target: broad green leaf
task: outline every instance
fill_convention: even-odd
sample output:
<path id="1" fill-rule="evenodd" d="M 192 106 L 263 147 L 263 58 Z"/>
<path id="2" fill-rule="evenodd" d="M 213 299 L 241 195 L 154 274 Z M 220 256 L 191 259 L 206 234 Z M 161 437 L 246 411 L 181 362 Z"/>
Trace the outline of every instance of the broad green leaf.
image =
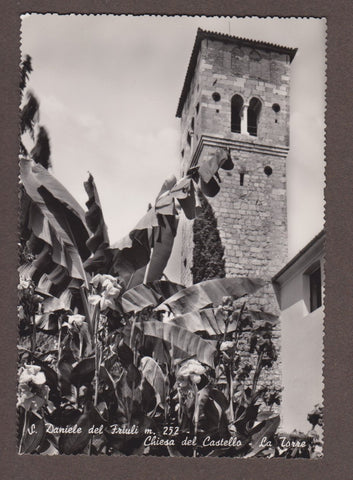
<path id="1" fill-rule="evenodd" d="M 150 288 L 159 295 L 162 300 L 166 299 L 185 288 L 184 286 L 167 280 L 159 280 L 147 283 L 147 286 Z"/>
<path id="2" fill-rule="evenodd" d="M 173 318 L 168 318 L 165 323 L 176 325 L 180 327 L 184 328 L 191 332 L 199 332 L 204 331 L 211 335 L 218 335 L 224 332 L 225 324 L 223 316 L 221 312 L 217 312 L 217 310 L 212 308 L 211 308 L 189 312 L 183 315 L 177 316 Z M 229 325 L 228 332 L 234 331 L 231 328 L 232 325 Z"/>
<path id="3" fill-rule="evenodd" d="M 86 203 L 87 211 L 85 216 L 87 225 L 91 233 L 91 234 L 86 244 L 92 255 L 86 260 L 84 265 L 86 270 L 90 272 L 100 272 L 107 269 L 107 263 L 111 260 L 111 255 L 109 251 L 109 245 L 110 245 L 107 227 L 105 222 L 103 213 L 97 189 L 93 178 L 91 174 L 89 174 L 89 178 L 84 184 L 85 189 L 89 198 Z"/>
<path id="4" fill-rule="evenodd" d="M 214 368 L 214 357 L 216 350 L 215 346 L 208 341 L 203 339 L 197 335 L 190 332 L 183 328 L 173 325 L 166 324 L 155 320 L 151 320 L 142 324 L 137 321 L 136 326 L 139 330 L 143 330 L 144 335 L 149 337 L 163 340 L 169 344 L 173 358 L 195 357 L 202 363 Z"/>
<path id="5" fill-rule="evenodd" d="M 115 395 L 116 393 L 115 386 L 115 382 L 112 376 L 106 368 L 105 366 L 101 366 L 99 372 L 99 378 L 105 382 L 105 386 L 111 390 Z"/>
<path id="6" fill-rule="evenodd" d="M 197 393 L 195 399 L 195 406 L 193 420 L 195 428 L 195 432 L 197 433 L 198 431 L 199 421 L 202 416 L 204 412 L 204 407 L 209 398 L 210 390 L 209 386 L 207 386 L 196 392 Z"/>
<path id="7" fill-rule="evenodd" d="M 89 429 L 93 426 L 100 427 L 103 421 L 96 410 L 93 408 L 85 412 L 80 416 L 76 424 L 77 428 L 75 433 L 64 433 L 60 435 L 59 442 L 59 447 L 60 453 L 65 454 L 75 454 L 80 453 L 84 450 L 88 443 L 90 438 Z M 80 429 L 79 434 L 78 429 Z"/>
<path id="8" fill-rule="evenodd" d="M 130 284 L 134 279 L 135 273 L 147 265 L 150 259 L 152 238 L 153 234 L 152 229 L 139 230 L 131 232 L 133 240 L 131 246 L 122 249 L 118 248 L 110 248 L 111 256 L 108 273 L 115 276 L 118 276 L 123 279 L 127 288 L 129 288 Z M 153 229 L 157 229 L 159 227 L 153 227 Z"/>
<path id="9" fill-rule="evenodd" d="M 38 447 L 42 441 L 44 437 L 46 432 L 45 427 L 44 420 L 31 413 L 29 415 L 28 428 L 25 433 L 24 439 L 23 440 L 21 453 L 25 453 L 29 454 L 34 452 Z"/>
<path id="10" fill-rule="evenodd" d="M 158 195 L 154 206 L 152 206 L 137 224 L 132 231 L 121 240 L 113 244 L 110 250 L 112 256 L 110 264 L 110 273 L 116 273 L 123 278 L 127 289 L 131 286 L 137 284 L 135 277 L 141 278 L 142 273 L 146 273 L 142 269 L 149 263 L 151 264 L 147 270 L 147 279 L 152 280 L 159 279 L 169 258 L 176 231 L 177 221 L 174 200 L 169 191 L 176 182 L 174 175 L 165 181 Z"/>
<path id="11" fill-rule="evenodd" d="M 88 324 L 89 323 L 84 322 L 80 327 L 79 329 L 79 333 L 80 343 L 81 341 L 84 348 L 84 357 L 93 355 L 94 349 L 92 341 L 92 336 L 90 332 L 90 328 Z"/>
<path id="12" fill-rule="evenodd" d="M 130 276 L 126 278 L 126 289 L 129 289 L 141 284 L 143 284 L 147 267 L 147 264 L 137 270 L 133 271 Z"/>
<path id="13" fill-rule="evenodd" d="M 228 403 L 228 401 L 225 396 L 224 393 L 216 388 L 212 388 L 212 389 L 210 392 L 210 398 L 216 402 L 219 405 L 223 412 L 225 412 L 229 406 Z"/>
<path id="14" fill-rule="evenodd" d="M 36 327 L 40 330 L 42 330 L 49 333 L 51 332 L 55 334 L 58 328 L 58 316 L 52 313 L 43 313 L 45 314 L 35 315 L 35 321 Z"/>
<path id="15" fill-rule="evenodd" d="M 274 416 L 270 418 L 261 422 L 261 424 L 254 427 L 253 431 L 256 430 L 256 432 L 252 434 L 251 439 L 251 452 L 247 454 L 245 458 L 250 458 L 255 456 L 267 447 L 261 445 L 261 440 L 265 437 L 269 440 L 273 437 L 280 423 L 280 416 Z"/>
<path id="16" fill-rule="evenodd" d="M 31 151 L 31 156 L 36 163 L 41 164 L 44 168 L 48 169 L 51 165 L 50 158 L 50 146 L 49 137 L 46 128 L 42 126 L 38 126 L 38 132 L 36 138 L 36 142 L 33 149 Z"/>
<path id="17" fill-rule="evenodd" d="M 58 376 L 56 372 L 50 366 L 49 367 L 45 361 L 43 361 L 37 357 L 33 356 L 33 359 L 34 363 L 41 367 L 45 375 L 46 379 L 46 383 L 52 391 L 54 393 L 58 393 Z"/>
<path id="18" fill-rule="evenodd" d="M 151 288 L 144 284 L 140 284 L 124 293 L 121 300 L 123 309 L 125 313 L 133 312 L 137 313 L 147 307 L 152 307 L 156 306 L 161 303 L 160 296 L 155 293 Z"/>
<path id="19" fill-rule="evenodd" d="M 221 433 L 221 425 L 223 412 L 221 408 L 216 401 L 215 401 L 210 398 L 206 398 L 202 406 L 202 412 L 203 414 L 200 420 L 201 420 L 202 430 L 203 430 L 209 433 Z"/>
<path id="20" fill-rule="evenodd" d="M 65 349 L 61 358 L 58 365 L 58 373 L 59 383 L 62 395 L 70 395 L 72 389 L 71 378 L 71 373 L 73 369 L 73 363 L 76 361 L 70 349 Z"/>
<path id="21" fill-rule="evenodd" d="M 156 392 L 152 386 L 149 382 L 149 381 L 144 378 L 141 385 L 141 407 L 143 407 L 143 410 L 147 416 L 149 412 L 153 412 L 158 404 Z M 151 418 L 154 415 L 150 415 Z"/>
<path id="22" fill-rule="evenodd" d="M 188 313 L 164 320 L 165 323 L 176 325 L 192 332 L 206 332 L 210 335 L 219 335 L 224 333 L 225 329 L 225 324 L 223 315 L 218 309 L 211 308 L 194 311 Z M 274 322 L 277 318 L 276 316 L 269 313 L 252 310 L 248 310 L 243 313 L 243 317 L 248 317 L 252 320 L 264 320 Z M 228 325 L 227 332 L 229 333 L 234 331 L 237 326 L 235 320 Z"/>
<path id="23" fill-rule="evenodd" d="M 48 298 L 46 298 L 42 304 L 44 314 L 45 313 L 50 313 L 59 310 L 70 310 L 72 297 L 72 292 L 68 289 L 67 289 L 63 291 L 59 297 L 52 296 Z"/>
<path id="24" fill-rule="evenodd" d="M 220 185 L 217 178 L 214 175 L 209 182 L 205 182 L 201 176 L 200 181 L 200 188 L 203 194 L 208 197 L 214 197 L 219 193 L 220 189 Z"/>
<path id="25" fill-rule="evenodd" d="M 158 305 L 166 299 L 173 295 L 184 288 L 183 286 L 172 282 L 159 280 L 145 284 L 141 284 L 125 292 L 122 297 L 122 305 L 123 309 L 126 313 L 133 312 L 137 313 L 148 306 L 154 307 Z"/>
<path id="26" fill-rule="evenodd" d="M 47 170 L 41 165 L 37 164 L 32 161 L 22 157 L 20 159 L 20 173 L 23 184 L 28 194 L 37 204 L 41 206 L 44 204 L 43 199 L 38 190 L 43 185 L 48 191 L 71 211 L 72 211 L 85 227 L 86 226 L 85 215 L 83 209 L 75 199 L 61 183 Z"/>
<path id="27" fill-rule="evenodd" d="M 176 315 L 184 314 L 192 311 L 214 305 L 220 304 L 224 296 L 230 296 L 235 299 L 243 296 L 247 294 L 252 294 L 267 283 L 257 278 L 236 277 L 232 278 L 212 279 L 201 282 L 178 292 L 161 304 L 156 310 L 161 310 L 170 309 Z"/>
<path id="28" fill-rule="evenodd" d="M 122 342 L 118 345 L 117 350 L 118 356 L 121 363 L 124 368 L 127 369 L 130 364 L 133 363 L 134 356 L 133 352 L 130 348 L 126 343 Z"/>
<path id="29" fill-rule="evenodd" d="M 20 175 L 25 189 L 32 202 L 28 220 L 30 228 L 36 237 L 41 239 L 53 248 L 53 261 L 67 269 L 72 277 L 85 280 L 85 275 L 82 269 L 82 258 L 87 257 L 89 253 L 85 244 L 88 234 L 83 210 L 71 194 L 42 166 L 22 157 L 20 161 Z"/>
<path id="30" fill-rule="evenodd" d="M 152 282 L 161 278 L 169 260 L 173 248 L 178 222 L 178 218 L 174 215 L 165 215 L 160 218 L 164 221 L 164 225 L 161 229 L 159 238 L 155 240 L 149 264 L 148 265 L 146 275 L 146 282 Z"/>
<path id="31" fill-rule="evenodd" d="M 127 378 L 127 374 L 125 371 L 121 377 L 120 377 L 118 382 L 116 384 L 117 397 L 121 405 L 124 405 L 124 408 L 126 408 L 126 400 L 130 400 L 132 397 L 133 392 L 129 385 L 128 386 Z M 126 411 L 126 419 L 128 415 Z"/>
<path id="32" fill-rule="evenodd" d="M 89 198 L 86 204 L 88 210 L 85 215 L 86 222 L 89 229 L 92 233 L 86 243 L 91 253 L 95 254 L 97 250 L 104 249 L 108 247 L 110 243 L 109 240 L 107 227 L 105 223 L 100 200 L 93 176 L 89 172 L 89 179 L 84 183 L 84 187 Z"/>
<path id="33" fill-rule="evenodd" d="M 200 176 L 204 182 L 208 183 L 218 171 L 219 168 L 222 168 L 226 170 L 231 170 L 234 165 L 230 155 L 230 152 L 225 149 L 219 148 L 210 156 L 205 156 L 200 163 L 198 171 Z"/>
<path id="34" fill-rule="evenodd" d="M 90 383 L 93 379 L 95 370 L 95 360 L 94 356 L 89 358 L 86 358 L 80 361 L 72 370 L 70 376 L 71 383 L 78 388 L 82 385 Z"/>
<path id="35" fill-rule="evenodd" d="M 46 437 L 40 446 L 39 450 L 38 448 L 38 453 L 42 455 L 47 455 L 51 456 L 54 455 L 58 455 L 59 453 L 58 449 L 57 449 L 55 440 L 50 439 Z"/>
<path id="36" fill-rule="evenodd" d="M 41 275 L 41 279 L 36 281 L 38 289 L 43 291 L 47 294 L 57 295 L 66 289 L 69 282 L 74 279 L 79 283 L 86 282 L 86 275 L 84 271 L 82 262 L 90 254 L 84 242 L 89 237 L 82 208 L 62 185 L 41 165 L 25 158 L 20 159 L 21 180 L 29 202 L 25 221 L 27 229 L 31 231 L 34 237 L 43 241 L 42 249 L 35 256 L 30 269 L 31 279 L 35 274 L 38 280 Z"/>
<path id="37" fill-rule="evenodd" d="M 164 182 L 160 191 L 156 199 L 155 204 L 156 211 L 160 214 L 167 215 L 175 215 L 176 211 L 174 202 L 173 197 L 170 192 L 176 183 L 176 177 L 173 175 L 169 176 Z"/>
<path id="38" fill-rule="evenodd" d="M 127 384 L 132 391 L 136 389 L 140 384 L 141 380 L 141 374 L 140 372 L 134 364 L 130 364 L 127 369 L 126 374 L 126 380 Z"/>
<path id="39" fill-rule="evenodd" d="M 146 356 L 141 359 L 140 366 L 141 371 L 142 375 L 149 383 L 153 387 L 155 391 L 158 404 L 164 405 L 166 400 L 168 381 L 162 370 L 156 361 L 150 357 Z"/>
<path id="40" fill-rule="evenodd" d="M 140 220 L 130 233 L 112 245 L 112 249 L 116 249 L 121 251 L 133 247 L 133 242 L 136 236 L 136 233 L 139 232 L 154 228 L 155 227 L 159 227 L 159 224 L 156 212 L 154 208 L 150 208 L 147 212 Z"/>

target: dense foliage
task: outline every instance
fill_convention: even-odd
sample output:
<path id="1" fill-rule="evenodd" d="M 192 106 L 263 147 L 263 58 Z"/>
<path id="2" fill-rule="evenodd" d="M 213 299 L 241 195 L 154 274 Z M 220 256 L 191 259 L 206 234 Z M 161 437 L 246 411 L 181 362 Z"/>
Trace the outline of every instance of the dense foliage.
<path id="1" fill-rule="evenodd" d="M 238 304 L 233 298 L 255 291 L 263 283 L 236 279 L 213 280 L 184 289 L 177 285 L 161 282 L 126 290 L 118 278 L 99 274 L 91 279 L 85 314 L 59 308 L 47 314 L 43 313 L 51 299 L 38 296 L 32 282 L 23 280 L 19 285 L 20 313 L 23 330 L 20 351 L 20 361 L 18 405 L 20 416 L 20 453 L 62 453 L 149 454 L 179 456 L 221 455 L 228 456 L 253 456 L 263 451 L 260 442 L 264 434 L 271 439 L 279 425 L 279 417 L 271 411 L 273 404 L 278 403 L 278 393 L 257 386 L 262 369 L 270 368 L 276 356 L 270 333 L 276 319 L 269 314 L 247 310 L 244 303 Z M 43 335 L 55 338 L 54 347 L 49 352 L 44 343 L 36 340 Z M 244 360 L 244 352 L 257 354 L 255 366 Z M 215 294 L 231 293 L 222 297 L 219 305 L 208 306 Z M 193 300 L 202 293 L 208 299 L 198 305 Z M 163 293 L 177 292 L 165 300 Z M 142 297 L 146 303 L 141 306 Z"/>
<path id="2" fill-rule="evenodd" d="M 193 239 L 194 243 L 193 256 L 193 265 L 191 269 L 193 277 L 193 283 L 197 283 L 201 281 L 216 278 L 225 278 L 225 268 L 224 251 L 217 226 L 217 221 L 211 206 L 204 195 L 200 194 L 200 202 L 201 206 L 200 213 L 194 221 L 193 228 Z"/>

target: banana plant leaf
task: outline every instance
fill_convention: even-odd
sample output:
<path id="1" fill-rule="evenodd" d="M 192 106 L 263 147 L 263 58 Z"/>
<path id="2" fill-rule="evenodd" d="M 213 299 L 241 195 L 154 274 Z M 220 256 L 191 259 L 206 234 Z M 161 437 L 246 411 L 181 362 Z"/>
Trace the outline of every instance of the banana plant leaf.
<path id="1" fill-rule="evenodd" d="M 224 333 L 225 323 L 222 313 L 212 308 L 206 308 L 208 309 L 192 311 L 188 313 L 164 320 L 164 323 L 175 325 L 186 329 L 191 332 L 200 332 L 204 331 L 211 335 L 218 335 Z M 231 323 L 228 328 L 228 332 L 233 331 Z"/>
<path id="2" fill-rule="evenodd" d="M 226 170 L 232 170 L 234 165 L 229 152 L 224 149 L 217 149 L 215 153 L 211 156 L 203 158 L 198 170 L 200 176 L 205 183 L 209 183 L 213 176 L 217 173 L 219 168 L 222 168 Z"/>
<path id="3" fill-rule="evenodd" d="M 145 276 L 147 268 L 147 265 L 145 265 L 140 268 L 132 273 L 128 281 L 127 286 L 126 288 L 129 289 L 137 286 L 144 283 Z"/>
<path id="4" fill-rule="evenodd" d="M 165 182 L 165 187 L 170 186 L 169 191 L 161 191 L 160 198 L 157 199 L 156 204 L 156 209 L 158 208 L 159 213 L 176 213 L 174 201 L 173 199 L 177 199 L 187 218 L 190 219 L 194 219 L 197 215 L 200 209 L 200 206 L 197 195 L 195 193 L 198 187 L 190 175 L 183 177 L 176 182 L 170 182 L 169 185 Z M 174 176 L 173 180 L 175 180 Z"/>
<path id="5" fill-rule="evenodd" d="M 113 245 L 112 251 L 114 267 L 118 274 L 124 278 L 127 288 L 137 285 L 137 280 L 142 277 L 140 274 L 136 275 L 137 271 L 143 272 L 145 281 L 148 282 L 160 279 L 168 262 L 171 253 L 178 224 L 177 213 L 173 196 L 170 193 L 170 189 L 176 184 L 176 176 L 172 176 L 164 182 L 153 206 L 148 211 L 131 232 L 119 242 Z M 147 265 L 146 272 L 142 270 Z"/>
<path id="6" fill-rule="evenodd" d="M 70 227 L 80 227 L 79 233 L 83 236 L 83 239 L 75 238 L 79 243 L 85 242 L 88 237 L 88 233 L 86 224 L 84 211 L 75 199 L 58 180 L 46 170 L 43 166 L 25 158 L 21 156 L 20 163 L 20 178 L 28 195 L 31 199 L 42 211 L 52 225 L 56 227 L 60 224 L 60 219 L 56 218 L 47 202 L 47 199 L 43 196 L 43 192 L 47 192 L 53 198 L 60 202 L 69 211 L 74 215 L 76 222 L 70 222 Z"/>
<path id="7" fill-rule="evenodd" d="M 166 299 L 183 289 L 184 287 L 178 284 L 171 282 L 162 280 L 158 280 L 147 284 L 141 284 L 129 289 L 122 296 L 122 306 L 125 313 L 133 312 L 137 313 L 149 306 L 153 307 L 157 306 Z"/>
<path id="8" fill-rule="evenodd" d="M 118 275 L 124 279 L 126 285 L 128 289 L 135 276 L 135 274 L 149 263 L 151 255 L 151 249 L 153 246 L 155 238 L 159 238 L 161 229 L 155 208 L 151 207 L 129 234 L 119 241 L 113 244 L 109 250 L 111 255 L 111 260 L 108 273 L 112 275 Z"/>
<path id="9" fill-rule="evenodd" d="M 91 256 L 86 261 L 84 265 L 87 271 L 98 273 L 102 273 L 102 269 L 106 271 L 106 265 L 111 259 L 111 254 L 109 250 L 109 245 L 110 245 L 107 227 L 105 222 L 99 197 L 97 189 L 92 175 L 90 173 L 88 180 L 83 183 L 88 196 L 88 201 L 86 202 L 87 210 L 85 216 L 87 225 L 91 233 L 89 238 L 86 243 L 87 247 L 91 251 Z"/>
<path id="10" fill-rule="evenodd" d="M 46 128 L 42 126 L 39 126 L 35 145 L 31 151 L 31 155 L 34 161 L 42 165 L 47 170 L 51 166 L 50 155 L 51 153 L 49 137 Z"/>
<path id="11" fill-rule="evenodd" d="M 32 264 L 31 278 L 37 283 L 42 275 L 46 275 L 46 279 L 41 288 L 51 294 L 58 295 L 64 290 L 73 278 L 86 282 L 86 276 L 82 263 L 84 259 L 88 257 L 89 253 L 85 243 L 88 238 L 88 230 L 85 222 L 84 213 L 81 207 L 71 195 L 43 166 L 21 156 L 20 163 L 20 177 L 26 194 L 30 200 L 27 211 L 27 217 L 23 223 L 24 228 L 42 242 L 42 247 Z"/>
<path id="12" fill-rule="evenodd" d="M 135 327 L 142 330 L 144 335 L 151 338 L 160 339 L 167 343 L 170 347 L 173 359 L 194 357 L 202 363 L 211 367 L 214 368 L 214 359 L 216 348 L 214 344 L 183 328 L 174 325 L 166 324 L 155 320 L 151 320 L 143 323 L 137 322 Z"/>
<path id="13" fill-rule="evenodd" d="M 173 194 L 178 201 L 187 219 L 193 219 L 197 217 L 201 211 L 201 205 L 199 197 L 197 193 L 199 189 L 197 183 L 190 177 L 192 176 L 188 176 L 181 179 L 174 188 Z"/>
<path id="14" fill-rule="evenodd" d="M 224 333 L 225 329 L 225 325 L 224 318 L 221 312 L 213 308 L 205 308 L 207 309 L 198 310 L 186 313 L 186 314 L 177 316 L 173 318 L 164 319 L 164 323 L 172 324 L 186 329 L 191 332 L 206 332 L 210 335 L 219 335 Z M 242 314 L 252 320 L 258 320 L 274 322 L 277 320 L 277 316 L 269 313 L 253 310 L 247 310 Z M 236 322 L 234 321 L 228 325 L 227 332 L 230 333 L 234 331 L 237 327 Z"/>
<path id="15" fill-rule="evenodd" d="M 72 433 L 65 434 L 61 434 L 59 438 L 59 447 L 60 453 L 67 455 L 74 454 L 82 453 L 85 448 L 88 444 L 91 437 L 89 430 L 91 427 L 96 426 L 97 427 L 105 423 L 98 411 L 93 407 L 86 409 L 78 419 L 76 423 L 77 431 Z M 77 428 L 80 427 L 80 430 Z"/>
<path id="16" fill-rule="evenodd" d="M 195 426 L 195 432 L 197 435 L 198 431 L 199 422 L 204 413 L 204 408 L 206 403 L 209 399 L 210 392 L 210 388 L 211 387 L 207 386 L 196 392 L 195 400 L 195 406 L 193 418 L 193 422 Z M 207 428 L 210 428 L 209 424 Z"/>
<path id="17" fill-rule="evenodd" d="M 36 327 L 40 330 L 48 332 L 57 332 L 58 326 L 58 319 L 51 313 L 43 313 L 45 314 L 35 315 L 35 321 Z"/>
<path id="18" fill-rule="evenodd" d="M 265 285 L 266 281 L 256 278 L 236 277 L 234 278 L 226 278 L 206 280 L 178 292 L 158 306 L 156 310 L 169 310 L 176 315 L 181 315 L 193 311 L 211 306 L 220 304 L 224 296 L 230 296 L 235 299 L 243 296 L 247 294 L 252 294 Z"/>
<path id="19" fill-rule="evenodd" d="M 160 214 L 166 215 L 170 215 L 174 216 L 176 214 L 176 210 L 174 201 L 173 197 L 170 192 L 170 191 L 176 182 L 176 176 L 172 175 L 166 179 L 162 186 L 161 190 L 158 195 L 156 199 L 155 205 L 156 211 Z"/>
<path id="20" fill-rule="evenodd" d="M 46 431 L 44 420 L 33 413 L 29 411 L 29 425 L 35 427 L 33 433 L 29 433 L 29 427 L 26 431 L 22 442 L 22 446 L 21 453 L 24 454 L 29 454 L 34 453 L 41 443 L 45 437 Z"/>
<path id="21" fill-rule="evenodd" d="M 218 180 L 216 176 L 213 176 L 210 181 L 206 183 L 201 176 L 200 181 L 200 188 L 202 192 L 205 196 L 213 198 L 214 197 L 219 193 L 220 189 L 220 185 Z"/>
<path id="22" fill-rule="evenodd" d="M 155 241 L 149 264 L 148 264 L 145 283 L 157 280 L 161 278 L 169 260 L 172 250 L 178 224 L 178 219 L 176 216 L 164 215 L 161 219 L 164 223 L 164 227 L 161 227 L 162 231 L 161 239 Z"/>
<path id="23" fill-rule="evenodd" d="M 153 230 L 149 228 L 147 228 L 140 230 L 135 230 L 130 233 L 132 240 L 126 237 L 110 249 L 111 255 L 111 262 L 108 273 L 115 276 L 120 276 L 124 281 L 127 288 L 129 288 L 135 277 L 135 274 L 149 263 L 151 252 L 151 245 L 153 242 Z"/>
<path id="24" fill-rule="evenodd" d="M 153 388 L 155 392 L 157 403 L 164 407 L 166 400 L 168 388 L 168 377 L 164 374 L 162 370 L 156 361 L 150 357 L 146 356 L 141 359 L 140 366 L 141 371 L 143 378 L 145 378 Z"/>
<path id="25" fill-rule="evenodd" d="M 125 250 L 123 249 L 131 248 L 137 233 L 138 232 L 144 231 L 148 229 L 152 229 L 154 227 L 159 227 L 158 219 L 156 213 L 155 208 L 150 208 L 146 213 L 140 220 L 133 229 L 130 233 L 117 242 L 112 245 L 112 249 Z"/>
<path id="26" fill-rule="evenodd" d="M 54 297 L 52 296 L 45 299 L 42 304 L 43 310 L 44 313 L 53 312 L 59 310 L 69 310 L 71 306 L 72 296 L 72 292 L 68 289 L 67 289 L 63 291 L 59 297 Z"/>
<path id="27" fill-rule="evenodd" d="M 257 455 L 267 447 L 263 446 L 262 443 L 263 438 L 267 438 L 267 440 L 271 440 L 271 439 L 277 430 L 280 423 L 280 416 L 273 416 L 263 421 L 258 425 L 252 429 L 251 434 L 251 451 L 243 458 L 249 458 L 253 457 Z"/>

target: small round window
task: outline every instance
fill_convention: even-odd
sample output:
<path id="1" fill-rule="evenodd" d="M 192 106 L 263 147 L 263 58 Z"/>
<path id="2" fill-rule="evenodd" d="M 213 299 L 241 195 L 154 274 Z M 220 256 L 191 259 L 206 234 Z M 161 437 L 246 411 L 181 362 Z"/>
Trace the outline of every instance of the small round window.
<path id="1" fill-rule="evenodd" d="M 220 101 L 221 97 L 221 96 L 218 92 L 214 92 L 212 95 L 213 100 L 216 102 Z"/>
<path id="2" fill-rule="evenodd" d="M 280 111 L 280 105 L 278 103 L 274 103 L 272 106 L 272 108 L 275 113 L 279 113 Z"/>
<path id="3" fill-rule="evenodd" d="M 268 176 L 270 176 L 271 175 L 273 171 L 271 167 L 269 166 L 265 166 L 264 171 L 264 173 Z"/>

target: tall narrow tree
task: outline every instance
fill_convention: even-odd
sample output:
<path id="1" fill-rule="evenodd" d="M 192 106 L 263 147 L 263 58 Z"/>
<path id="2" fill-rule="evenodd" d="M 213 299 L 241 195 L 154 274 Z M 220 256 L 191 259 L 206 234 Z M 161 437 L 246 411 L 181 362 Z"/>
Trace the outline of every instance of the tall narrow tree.
<path id="1" fill-rule="evenodd" d="M 203 194 L 199 192 L 201 207 L 201 212 L 195 220 L 193 227 L 193 238 L 194 242 L 193 257 L 193 265 L 191 269 L 193 277 L 193 283 L 197 283 L 206 280 L 217 278 L 223 278 L 226 276 L 225 271 L 224 248 L 222 245 L 221 240 L 217 226 L 217 221 L 211 206 Z"/>
<path id="2" fill-rule="evenodd" d="M 23 138 L 20 139 L 20 153 L 26 156 L 30 156 L 36 163 L 40 163 L 43 167 L 47 169 L 51 166 L 50 155 L 51 154 L 49 137 L 47 131 L 43 126 L 39 124 L 39 103 L 33 92 L 27 91 L 26 96 L 26 100 L 22 106 L 20 123 L 21 137 L 27 132 L 32 140 L 32 146 L 30 148 L 24 144 Z M 31 57 L 27 54 L 20 65 L 20 86 L 22 97 L 25 93 L 25 91 L 30 74 L 33 71 Z"/>

